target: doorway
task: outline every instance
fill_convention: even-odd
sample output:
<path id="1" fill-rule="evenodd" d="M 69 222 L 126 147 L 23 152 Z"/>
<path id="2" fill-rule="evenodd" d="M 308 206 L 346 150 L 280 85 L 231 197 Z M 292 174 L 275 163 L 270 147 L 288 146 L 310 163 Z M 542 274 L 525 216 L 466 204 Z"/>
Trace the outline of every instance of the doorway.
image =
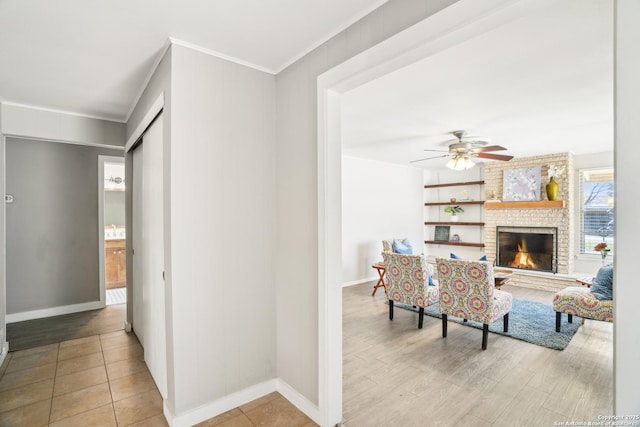
<path id="1" fill-rule="evenodd" d="M 339 422 L 342 410 L 342 340 L 341 327 L 342 323 L 341 256 L 342 231 L 341 204 L 342 139 L 344 135 L 340 113 L 342 105 L 341 96 L 356 87 L 430 56 L 437 54 L 445 48 L 456 45 L 471 37 L 483 34 L 506 22 L 510 22 L 521 17 L 534 2 L 495 2 L 490 9 L 481 9 L 478 2 L 463 1 L 451 8 L 428 18 L 318 77 L 318 166 L 319 260 L 319 363 L 320 413 L 326 424 Z"/>
<path id="2" fill-rule="evenodd" d="M 101 282 L 104 281 L 104 288 L 106 305 L 126 304 L 126 237 L 125 214 L 125 172 L 124 159 L 105 156 L 99 156 L 99 179 L 101 184 L 100 199 L 101 205 L 98 210 L 102 215 L 99 221 L 101 234 Z"/>

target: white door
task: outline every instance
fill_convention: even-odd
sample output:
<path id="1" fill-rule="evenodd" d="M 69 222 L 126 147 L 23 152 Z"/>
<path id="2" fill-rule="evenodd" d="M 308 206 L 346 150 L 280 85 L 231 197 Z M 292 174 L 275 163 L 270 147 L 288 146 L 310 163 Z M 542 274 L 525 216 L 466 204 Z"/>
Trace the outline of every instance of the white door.
<path id="1" fill-rule="evenodd" d="M 133 316 L 133 328 L 136 335 L 142 346 L 145 346 L 144 338 L 143 317 L 143 288 L 142 263 L 137 261 L 142 252 L 142 185 L 143 181 L 142 176 L 142 162 L 144 150 L 143 144 L 139 144 L 133 151 L 133 156 L 132 187 L 132 224 L 131 228 L 132 236 L 133 262 L 133 281 L 132 294 Z"/>
<path id="2" fill-rule="evenodd" d="M 163 122 L 161 113 L 143 135 L 142 142 L 133 152 L 133 166 L 134 184 L 133 191 L 133 214 L 134 240 L 133 244 L 134 276 L 134 328 L 144 348 L 144 359 L 163 398 L 167 398 L 166 335 L 165 312 L 164 264 L 163 213 Z"/>

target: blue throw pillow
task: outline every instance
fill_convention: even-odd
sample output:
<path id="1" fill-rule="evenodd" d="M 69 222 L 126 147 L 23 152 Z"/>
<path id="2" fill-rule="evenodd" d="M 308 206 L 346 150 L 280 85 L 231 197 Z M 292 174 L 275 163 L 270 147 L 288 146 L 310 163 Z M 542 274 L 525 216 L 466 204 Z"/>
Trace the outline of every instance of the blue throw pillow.
<path id="1" fill-rule="evenodd" d="M 394 239 L 392 246 L 393 251 L 394 253 L 405 254 L 413 254 L 412 246 L 411 245 L 408 239 L 403 239 L 405 240 L 401 241 Z"/>
<path id="2" fill-rule="evenodd" d="M 450 258 L 453 259 L 464 259 L 460 257 L 453 253 L 450 253 Z M 479 261 L 488 261 L 488 260 L 486 256 L 487 255 L 483 255 L 480 259 L 479 257 Z"/>
<path id="3" fill-rule="evenodd" d="M 613 264 L 609 264 L 600 268 L 593 282 L 590 292 L 599 300 L 613 300 Z"/>

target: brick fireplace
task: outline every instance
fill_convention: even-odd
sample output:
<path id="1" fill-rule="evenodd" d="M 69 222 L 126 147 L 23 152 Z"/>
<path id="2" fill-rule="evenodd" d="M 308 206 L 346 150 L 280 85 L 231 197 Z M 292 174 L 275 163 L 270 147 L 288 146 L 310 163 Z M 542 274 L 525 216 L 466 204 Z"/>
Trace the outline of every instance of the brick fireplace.
<path id="1" fill-rule="evenodd" d="M 556 178 L 560 185 L 558 199 L 565 201 L 565 208 L 514 208 L 484 209 L 484 231 L 485 251 L 488 258 L 493 261 L 497 259 L 497 227 L 514 227 L 535 228 L 540 227 L 557 228 L 555 263 L 553 270 L 544 272 L 537 269 L 515 269 L 514 282 L 518 285 L 542 289 L 555 290 L 568 286 L 575 285 L 575 279 L 569 275 L 574 271 L 575 244 L 571 234 L 575 227 L 574 198 L 575 190 L 574 161 L 571 152 L 548 155 L 514 159 L 508 162 L 489 162 L 484 165 L 485 196 L 488 201 L 494 192 L 501 199 L 503 192 L 503 172 L 507 169 L 528 168 L 541 166 L 541 190 L 542 200 L 546 200 L 545 186 L 548 181 L 549 164 L 564 168 L 564 172 L 560 178 Z"/>

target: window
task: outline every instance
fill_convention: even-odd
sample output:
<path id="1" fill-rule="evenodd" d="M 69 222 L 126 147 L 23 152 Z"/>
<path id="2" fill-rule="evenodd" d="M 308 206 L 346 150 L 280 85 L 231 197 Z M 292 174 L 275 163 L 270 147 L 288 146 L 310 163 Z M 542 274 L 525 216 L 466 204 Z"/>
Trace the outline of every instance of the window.
<path id="1" fill-rule="evenodd" d="M 593 254 L 599 253 L 594 248 L 598 243 L 606 242 L 607 248 L 611 250 L 610 254 L 614 254 L 615 250 L 614 237 L 614 176 L 612 168 L 580 170 L 579 174 L 581 197 L 580 228 L 580 253 Z"/>

